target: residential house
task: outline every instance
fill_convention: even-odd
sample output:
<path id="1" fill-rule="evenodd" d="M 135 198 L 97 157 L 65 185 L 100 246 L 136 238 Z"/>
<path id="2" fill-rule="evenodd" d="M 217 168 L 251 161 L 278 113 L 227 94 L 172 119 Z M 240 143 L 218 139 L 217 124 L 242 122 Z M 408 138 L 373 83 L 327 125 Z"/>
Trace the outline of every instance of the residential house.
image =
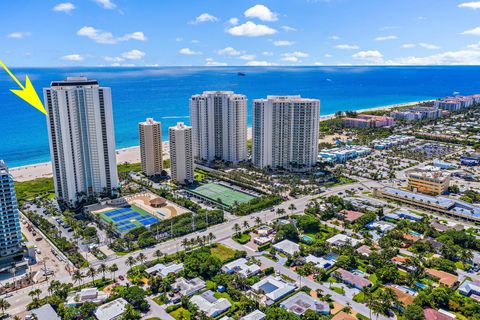
<path id="1" fill-rule="evenodd" d="M 459 293 L 460 293 L 466 296 L 470 296 L 474 295 L 476 296 L 480 296 L 480 282 L 475 282 L 468 280 L 466 280 L 466 281 L 462 283 L 458 289 Z"/>
<path id="2" fill-rule="evenodd" d="M 339 247 L 348 244 L 355 246 L 359 244 L 362 241 L 351 237 L 344 234 L 337 234 L 325 241 L 334 246 L 338 246 Z"/>
<path id="3" fill-rule="evenodd" d="M 179 294 L 182 296 L 190 296 L 206 288 L 206 282 L 201 279 L 197 277 L 197 278 L 190 279 L 188 280 L 182 277 L 176 279 L 174 283 L 172 284 L 172 288 L 177 289 L 179 290 Z"/>
<path id="4" fill-rule="evenodd" d="M 301 291 L 288 298 L 280 303 L 280 307 L 281 307 L 299 316 L 303 316 L 305 312 L 310 309 L 322 315 L 330 315 L 330 307 L 328 302 L 318 300 L 313 298 L 313 297 L 302 291 Z"/>
<path id="5" fill-rule="evenodd" d="M 128 303 L 124 298 L 119 298 L 98 307 L 97 308 L 94 313 L 95 317 L 99 320 L 119 320 L 122 316 L 125 311 Z"/>
<path id="6" fill-rule="evenodd" d="M 80 305 L 86 302 L 92 302 L 96 304 L 99 304 L 105 301 L 109 296 L 109 294 L 99 290 L 95 287 L 91 288 L 85 288 L 78 292 L 73 293 L 68 296 L 66 300 L 66 305 L 73 307 Z"/>
<path id="7" fill-rule="evenodd" d="M 61 320 L 61 319 L 49 303 L 44 305 L 38 308 L 31 310 L 31 314 L 36 316 L 36 320 Z"/>
<path id="8" fill-rule="evenodd" d="M 354 316 L 343 311 L 342 311 L 338 313 L 330 320 L 356 320 L 358 319 Z"/>
<path id="9" fill-rule="evenodd" d="M 371 281 L 353 273 L 346 270 L 342 268 L 337 268 L 332 274 L 332 275 L 346 284 L 361 290 L 365 287 L 369 287 L 373 286 Z"/>
<path id="10" fill-rule="evenodd" d="M 313 256 L 314 255 L 310 254 L 305 258 L 306 263 L 313 263 L 317 269 L 328 269 L 332 267 L 334 263 L 333 261 L 324 259 L 325 258 Z"/>
<path id="11" fill-rule="evenodd" d="M 432 320 L 452 320 L 456 319 L 456 317 L 448 312 L 444 310 L 437 310 L 430 308 L 425 308 L 423 312 L 425 319 Z"/>
<path id="12" fill-rule="evenodd" d="M 174 262 L 168 263 L 170 264 L 165 265 L 161 263 L 157 264 L 156 265 L 146 269 L 145 272 L 151 275 L 157 275 L 162 277 L 163 278 L 167 277 L 170 274 L 176 274 L 183 270 L 184 268 L 182 263 L 178 264 Z"/>
<path id="13" fill-rule="evenodd" d="M 226 311 L 231 307 L 231 303 L 227 299 L 223 298 L 217 299 L 214 295 L 214 291 L 208 290 L 199 295 L 193 296 L 190 300 L 190 302 L 196 305 L 200 311 L 202 311 L 210 318 L 214 318 L 220 315 Z"/>
<path id="14" fill-rule="evenodd" d="M 458 276 L 444 271 L 433 269 L 428 268 L 424 270 L 426 274 L 443 285 L 450 288 L 454 287 L 458 282 Z"/>
<path id="15" fill-rule="evenodd" d="M 273 245 L 273 246 L 277 251 L 281 252 L 290 256 L 294 256 L 295 254 L 300 252 L 300 246 L 297 244 L 287 239 L 280 242 Z"/>
<path id="16" fill-rule="evenodd" d="M 233 261 L 229 263 L 228 263 L 222 267 L 222 271 L 230 274 L 237 273 L 243 276 L 244 277 L 249 277 L 257 274 L 261 271 L 260 267 L 256 264 L 252 262 L 247 261 L 245 258 L 240 258 L 238 259 Z"/>
<path id="17" fill-rule="evenodd" d="M 350 210 L 345 210 L 345 209 L 336 214 L 338 218 L 338 219 L 346 221 L 352 223 L 359 219 L 360 218 L 364 215 L 364 213 L 356 211 Z"/>
<path id="18" fill-rule="evenodd" d="M 266 319 L 266 314 L 264 313 L 259 310 L 256 310 L 248 314 L 241 318 L 239 319 L 242 320 L 262 320 Z"/>
<path id="19" fill-rule="evenodd" d="M 296 285 L 287 282 L 279 277 L 270 276 L 263 279 L 256 283 L 251 287 L 252 291 L 259 295 L 264 295 L 265 300 L 261 302 L 266 305 L 270 305 L 292 292 L 296 289 Z"/>

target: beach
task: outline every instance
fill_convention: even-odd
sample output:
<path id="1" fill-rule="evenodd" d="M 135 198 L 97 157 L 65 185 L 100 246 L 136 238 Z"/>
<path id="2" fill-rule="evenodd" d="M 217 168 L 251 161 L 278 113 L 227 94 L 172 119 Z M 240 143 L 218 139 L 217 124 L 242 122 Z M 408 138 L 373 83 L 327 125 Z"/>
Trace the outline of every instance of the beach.
<path id="1" fill-rule="evenodd" d="M 10 172 L 13 176 L 15 181 L 21 182 L 41 178 L 48 178 L 53 176 L 52 171 L 52 166 L 51 162 L 46 162 L 18 167 L 14 167 L 10 169 Z M 132 163 L 140 163 L 140 146 L 134 146 L 132 147 L 124 148 L 116 150 L 116 156 L 117 164 Z M 372 111 L 385 110 L 389 110 L 394 108 L 411 106 L 416 105 L 422 102 L 428 102 L 433 100 L 427 100 L 423 101 L 419 101 L 385 106 L 356 110 L 358 112 Z M 163 155 L 164 159 L 169 159 L 169 145 L 167 140 L 163 144 Z M 320 116 L 320 121 L 325 121 L 333 118 L 336 114 L 330 114 L 328 115 Z M 252 130 L 250 126 L 247 131 L 247 138 L 252 139 Z"/>

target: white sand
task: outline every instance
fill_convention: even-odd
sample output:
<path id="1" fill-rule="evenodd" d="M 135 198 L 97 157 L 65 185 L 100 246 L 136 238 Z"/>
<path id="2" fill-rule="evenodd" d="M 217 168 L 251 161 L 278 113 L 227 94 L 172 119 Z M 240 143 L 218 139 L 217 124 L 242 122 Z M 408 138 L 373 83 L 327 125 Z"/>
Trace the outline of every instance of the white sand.
<path id="1" fill-rule="evenodd" d="M 10 172 L 13 176 L 15 181 L 26 181 L 44 177 L 50 177 L 53 175 L 51 162 L 47 162 L 19 167 L 11 168 Z M 117 164 L 130 163 L 140 163 L 140 147 L 137 146 L 116 150 Z M 413 102 L 365 109 L 355 111 L 359 112 L 381 110 L 387 110 L 398 107 L 412 106 L 426 101 L 420 101 L 418 102 Z M 164 159 L 169 159 L 169 145 L 167 141 L 163 143 L 163 155 Z M 334 114 L 321 116 L 319 121 L 324 121 L 333 118 Z M 252 139 L 252 128 L 248 128 L 247 133 L 247 139 Z"/>

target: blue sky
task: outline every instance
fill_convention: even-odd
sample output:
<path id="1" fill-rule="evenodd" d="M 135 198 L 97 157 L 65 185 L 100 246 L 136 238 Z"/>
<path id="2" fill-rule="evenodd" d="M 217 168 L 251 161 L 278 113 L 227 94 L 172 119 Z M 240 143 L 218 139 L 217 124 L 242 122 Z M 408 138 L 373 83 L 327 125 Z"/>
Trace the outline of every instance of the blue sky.
<path id="1" fill-rule="evenodd" d="M 263 1 L 235 0 L 87 0 L 54 1 L 23 0 L 19 1 L 5 1 L 0 12 L 1 37 L 0 58 L 9 66 L 154 66 L 289 65 L 419 65 L 480 64 L 480 1 L 432 0 L 267 0 Z"/>

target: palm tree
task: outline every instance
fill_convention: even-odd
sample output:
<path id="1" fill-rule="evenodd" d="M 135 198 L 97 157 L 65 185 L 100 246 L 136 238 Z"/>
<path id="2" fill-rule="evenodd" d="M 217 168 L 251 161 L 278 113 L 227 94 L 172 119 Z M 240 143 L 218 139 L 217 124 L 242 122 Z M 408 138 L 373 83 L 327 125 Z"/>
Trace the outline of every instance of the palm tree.
<path id="1" fill-rule="evenodd" d="M 250 226 L 248 222 L 248 221 L 245 220 L 243 223 L 243 227 L 246 229 L 248 229 Z"/>
<path id="2" fill-rule="evenodd" d="M 93 267 L 91 267 L 88 269 L 87 276 L 90 276 L 92 279 L 92 283 L 94 286 L 95 282 L 95 277 L 97 273 L 95 268 Z"/>
<path id="3" fill-rule="evenodd" d="M 80 270 L 78 269 L 74 271 L 72 275 L 72 279 L 74 283 L 80 282 L 81 284 L 83 281 L 83 276 Z"/>
<path id="4" fill-rule="evenodd" d="M 155 257 L 160 258 L 163 256 L 163 252 L 162 254 L 161 249 L 160 251 L 159 249 L 154 252 Z"/>
<path id="5" fill-rule="evenodd" d="M 216 237 L 211 231 L 208 235 L 209 242 L 211 242 L 215 240 L 216 238 Z"/>
<path id="6" fill-rule="evenodd" d="M 109 270 L 112 274 L 113 275 L 112 279 L 115 280 L 115 272 L 119 270 L 118 266 L 116 264 L 112 264 L 109 268 Z"/>
<path id="7" fill-rule="evenodd" d="M 295 211 L 297 209 L 294 203 L 291 203 L 288 208 L 291 212 L 292 215 L 294 210 Z"/>
<path id="8" fill-rule="evenodd" d="M 2 298 L 0 298 L 0 309 L 2 310 L 2 314 L 5 314 L 5 310 L 9 308 L 10 307 L 10 303 L 6 300 Z"/>
<path id="9" fill-rule="evenodd" d="M 143 264 L 145 262 L 146 258 L 145 254 L 141 252 L 137 257 L 137 261 L 139 261 Z"/>
<path id="10" fill-rule="evenodd" d="M 189 240 L 186 238 L 185 237 L 182 241 L 181 245 L 183 246 L 185 250 L 189 250 L 187 249 L 189 246 Z"/>
<path id="11" fill-rule="evenodd" d="M 136 263 L 136 261 L 134 257 L 133 256 L 129 256 L 126 261 L 126 263 L 130 268 L 134 266 Z"/>
<path id="12" fill-rule="evenodd" d="M 235 223 L 232 229 L 233 229 L 233 230 L 236 234 L 238 237 L 240 234 L 241 229 L 238 223 Z"/>
<path id="13" fill-rule="evenodd" d="M 99 267 L 98 270 L 99 273 L 102 273 L 102 279 L 105 279 L 105 274 L 108 268 L 107 267 L 103 262 Z"/>
<path id="14" fill-rule="evenodd" d="M 255 223 L 258 227 L 260 225 L 262 221 L 261 222 L 261 218 L 257 216 L 255 219 Z"/>
<path id="15" fill-rule="evenodd" d="M 282 208 L 278 208 L 276 211 L 277 216 L 281 216 L 280 217 L 286 213 L 286 210 Z"/>

